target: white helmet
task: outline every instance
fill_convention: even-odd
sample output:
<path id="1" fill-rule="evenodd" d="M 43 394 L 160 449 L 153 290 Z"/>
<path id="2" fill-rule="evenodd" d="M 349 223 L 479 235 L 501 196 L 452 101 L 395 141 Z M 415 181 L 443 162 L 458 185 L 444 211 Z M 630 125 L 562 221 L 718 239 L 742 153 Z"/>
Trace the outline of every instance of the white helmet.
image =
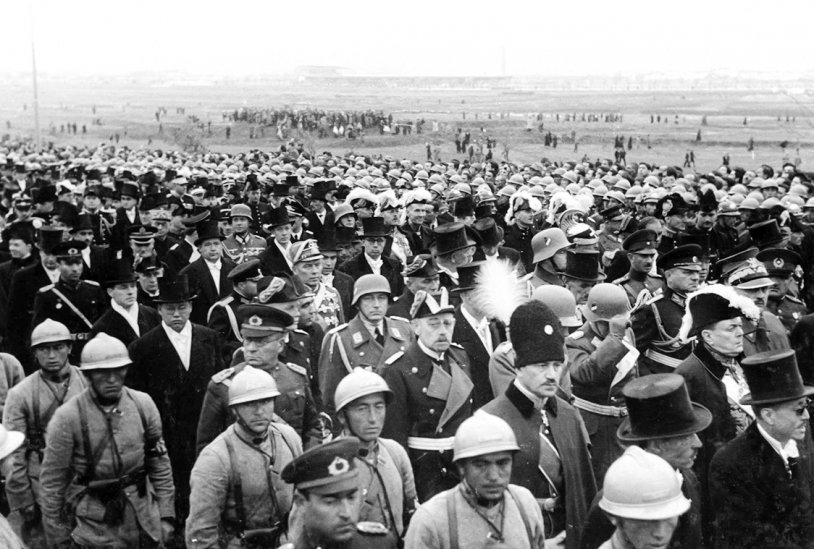
<path id="1" fill-rule="evenodd" d="M 280 394 L 274 379 L 269 373 L 254 367 L 247 365 L 237 374 L 236 374 L 229 387 L 229 406 L 260 400 L 276 397 Z"/>
<path id="2" fill-rule="evenodd" d="M 392 392 L 384 379 L 377 374 L 360 367 L 356 367 L 353 371 L 342 379 L 337 386 L 335 392 L 334 397 L 335 409 L 338 412 L 352 402 L 362 397 L 382 392 L 387 403 L 392 399 Z"/>
<path id="3" fill-rule="evenodd" d="M 605 476 L 603 486 L 603 496 L 599 503 L 599 507 L 609 514 L 619 517 L 641 520 L 664 520 L 682 515 L 690 508 L 690 502 L 683 494 L 681 490 L 683 479 L 680 473 L 663 459 L 636 446 L 630 446 L 609 468 Z"/>
<path id="4" fill-rule="evenodd" d="M 126 366 L 132 363 L 126 346 L 120 340 L 101 332 L 87 343 L 83 348 L 80 359 L 80 370 L 114 369 Z"/>
<path id="5" fill-rule="evenodd" d="M 518 451 L 519 447 L 513 430 L 503 419 L 485 412 L 476 412 L 473 416 L 464 421 L 457 430 L 454 439 L 454 450 L 453 461 L 499 452 L 510 451 Z"/>
<path id="6" fill-rule="evenodd" d="M 35 327 L 31 334 L 31 348 L 48 343 L 67 342 L 71 342 L 71 334 L 67 327 L 63 324 L 48 318 Z"/>

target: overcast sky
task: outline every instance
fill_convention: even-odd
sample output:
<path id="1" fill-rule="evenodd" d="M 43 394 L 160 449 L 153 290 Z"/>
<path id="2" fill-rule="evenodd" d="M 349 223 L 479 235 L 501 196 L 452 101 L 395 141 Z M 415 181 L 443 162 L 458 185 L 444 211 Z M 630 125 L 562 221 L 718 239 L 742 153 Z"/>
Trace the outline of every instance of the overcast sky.
<path id="1" fill-rule="evenodd" d="M 814 40 L 809 29 L 814 21 L 814 0 L 684 0 L 672 3 L 662 0 L 494 0 L 490 2 L 435 0 L 390 1 L 344 0 L 233 0 L 223 1 L 139 0 L 1 0 L 4 28 L 0 36 L 0 72 L 29 70 L 32 29 L 36 38 L 38 70 L 45 73 L 110 74 L 143 71 L 240 75 L 288 72 L 300 65 L 337 65 L 357 73 L 407 75 L 501 75 L 503 52 L 507 75 L 583 74 L 649 72 L 683 73 L 700 70 L 761 71 L 798 73 L 814 69 Z"/>

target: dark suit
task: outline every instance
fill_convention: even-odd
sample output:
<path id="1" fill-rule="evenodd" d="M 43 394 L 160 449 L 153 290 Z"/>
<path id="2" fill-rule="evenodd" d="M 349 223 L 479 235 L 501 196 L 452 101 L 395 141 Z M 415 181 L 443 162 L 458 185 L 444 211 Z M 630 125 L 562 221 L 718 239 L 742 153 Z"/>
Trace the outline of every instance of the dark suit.
<path id="1" fill-rule="evenodd" d="M 410 310 L 415 299 L 415 295 L 412 291 L 405 287 L 401 295 L 397 296 L 394 301 L 389 307 L 387 311 L 387 316 L 396 316 L 401 318 L 410 319 Z"/>
<path id="2" fill-rule="evenodd" d="M 400 264 L 397 260 L 382 256 L 381 275 L 387 279 L 390 285 L 391 295 L 395 295 L 402 292 L 404 285 Z M 355 280 L 366 274 L 372 274 L 372 269 L 366 259 L 364 252 L 348 260 L 341 265 L 337 267 L 337 270 L 344 272 L 350 276 Z"/>
<path id="3" fill-rule="evenodd" d="M 33 366 L 29 346 L 31 327 L 31 322 L 33 315 L 34 300 L 40 288 L 49 285 L 51 281 L 40 261 L 30 266 L 20 269 L 13 275 L 9 293 L 8 312 L 8 340 L 6 349 L 20 361 L 27 375 L 37 370 Z"/>
<path id="4" fill-rule="evenodd" d="M 189 477 L 196 458 L 196 432 L 200 413 L 209 380 L 214 374 L 223 369 L 222 355 L 217 334 L 208 328 L 193 324 L 189 366 L 189 371 L 184 366 L 162 325 L 157 326 L 129 345 L 129 351 L 132 362 L 128 372 L 127 385 L 150 395 L 158 409 L 162 420 L 164 436 L 172 466 L 176 495 L 176 516 L 180 522 L 187 517 L 189 506 Z"/>
<path id="5" fill-rule="evenodd" d="M 814 548 L 814 508 L 812 504 L 812 480 L 814 480 L 810 434 L 806 433 L 806 440 L 798 443 L 800 454 L 797 464 L 788 467 L 757 429 L 755 422 L 717 453 L 711 463 L 709 473 L 710 494 L 714 513 L 715 549 L 784 548 Z"/>
<path id="6" fill-rule="evenodd" d="M 231 295 L 215 303 L 208 312 L 207 325 L 218 333 L 221 339 L 223 353 L 224 363 L 227 364 L 231 361 L 234 351 L 242 346 L 242 338 L 240 332 L 240 327 L 237 321 L 237 314 L 238 308 L 242 305 L 250 303 L 250 301 L 235 291 L 233 290 Z M 232 310 L 231 316 L 226 308 Z"/>
<path id="7" fill-rule="evenodd" d="M 458 306 L 455 311 L 455 323 L 452 340 L 463 347 L 470 360 L 470 374 L 474 384 L 473 397 L 473 411 L 494 399 L 489 378 L 488 366 L 490 357 L 494 349 L 500 342 L 499 335 L 493 324 L 489 324 L 492 342 L 492 349 L 486 349 L 475 330 L 466 319 L 461 310 L 462 306 Z"/>
<path id="8" fill-rule="evenodd" d="M 127 346 L 139 337 L 124 317 L 119 313 L 112 309 L 108 309 L 94 324 L 89 338 L 91 338 L 102 332 L 121 341 Z M 143 335 L 150 331 L 161 323 L 161 318 L 155 309 L 144 305 L 138 305 L 138 316 L 137 323 L 139 327 L 139 333 Z"/>
<path id="9" fill-rule="evenodd" d="M 260 261 L 260 270 L 266 276 L 280 273 L 293 274 L 292 270 L 280 249 L 272 237 L 267 240 L 267 248 L 257 257 Z"/>
<path id="10" fill-rule="evenodd" d="M 140 215 L 136 207 L 134 219 L 133 223 L 129 219 L 124 208 L 120 207 L 115 210 L 115 224 L 112 228 L 111 240 L 110 244 L 111 248 L 118 250 L 128 248 L 128 244 L 127 229 L 132 226 L 141 225 Z"/>
<path id="11" fill-rule="evenodd" d="M 83 271 L 82 278 L 102 283 L 106 277 L 109 261 L 109 249 L 106 247 L 94 245 L 90 247 L 90 266 L 85 262 L 83 256 Z"/>
<path id="12" fill-rule="evenodd" d="M 355 314 L 353 311 L 351 303 L 354 283 L 354 279 L 346 273 L 336 270 L 334 270 L 334 277 L 331 286 L 338 291 L 340 296 L 344 313 L 346 319 L 352 318 Z"/>
<path id="13" fill-rule="evenodd" d="M 226 276 L 235 267 L 234 263 L 226 258 L 221 258 L 221 263 L 219 283 L 220 289 L 216 286 L 206 261 L 202 256 L 179 272 L 188 276 L 191 290 L 198 294 L 193 302 L 193 306 L 190 321 L 196 324 L 207 325 L 207 316 L 210 309 L 217 301 L 228 296 L 232 291 L 232 281 Z"/>
<path id="14" fill-rule="evenodd" d="M 170 246 L 164 258 L 164 262 L 170 271 L 177 273 L 190 264 L 190 259 L 192 256 L 195 249 L 186 239 L 182 239 Z"/>
<path id="15" fill-rule="evenodd" d="M 531 240 L 536 232 L 532 227 L 523 229 L 514 224 L 507 226 L 505 233 L 504 242 L 506 246 L 515 250 L 520 254 L 525 271 L 530 273 L 533 269 L 533 251 L 531 245 Z"/>
<path id="16" fill-rule="evenodd" d="M 15 259 L 11 259 L 0 264 L 0 335 L 4 340 L 7 336 L 8 322 L 8 309 L 11 284 L 13 275 L 18 271 L 22 269 L 33 265 L 39 262 L 39 256 L 32 254 L 28 258 L 21 260 Z"/>
<path id="17" fill-rule="evenodd" d="M 308 212 L 305 217 L 308 222 L 308 228 L 313 234 L 316 239 L 320 240 L 326 231 L 335 231 L 334 222 L 334 213 L 330 208 L 326 206 L 325 217 L 324 223 L 320 221 L 316 213 L 312 211 Z"/>
<path id="18" fill-rule="evenodd" d="M 407 239 L 410 245 L 411 256 L 423 253 L 428 253 L 429 249 L 429 244 L 432 238 L 432 234 L 430 229 L 424 225 L 419 226 L 418 229 L 414 229 L 408 222 L 398 227 Z"/>

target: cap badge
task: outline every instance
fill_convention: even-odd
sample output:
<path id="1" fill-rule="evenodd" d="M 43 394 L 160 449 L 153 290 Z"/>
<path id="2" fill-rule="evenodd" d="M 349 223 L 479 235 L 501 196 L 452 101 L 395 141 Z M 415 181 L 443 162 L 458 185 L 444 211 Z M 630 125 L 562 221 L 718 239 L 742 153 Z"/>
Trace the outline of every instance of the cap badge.
<path id="1" fill-rule="evenodd" d="M 784 260 L 778 257 L 774 259 L 773 263 L 774 267 L 778 269 L 782 269 L 784 265 Z"/>
<path id="2" fill-rule="evenodd" d="M 333 461 L 328 467 L 328 473 L 332 476 L 337 476 L 342 474 L 348 471 L 350 467 L 349 463 L 346 459 L 336 456 Z"/>
<path id="3" fill-rule="evenodd" d="M 68 251 L 68 255 L 79 255 L 79 253 L 78 249 L 74 248 L 70 248 Z"/>
<path id="4" fill-rule="evenodd" d="M 251 326 L 261 326 L 262 324 L 262 320 L 259 316 L 255 315 L 254 315 L 248 319 L 248 324 Z"/>
<path id="5" fill-rule="evenodd" d="M 551 242 L 551 238 L 549 237 L 545 237 L 545 246 L 549 246 Z"/>
<path id="6" fill-rule="evenodd" d="M 697 256 L 693 256 L 692 258 L 692 262 L 694 263 L 699 262 L 699 260 Z"/>
<path id="7" fill-rule="evenodd" d="M 550 336 L 551 335 L 553 334 L 553 329 L 551 325 L 545 325 L 544 330 L 543 330 L 545 334 Z"/>

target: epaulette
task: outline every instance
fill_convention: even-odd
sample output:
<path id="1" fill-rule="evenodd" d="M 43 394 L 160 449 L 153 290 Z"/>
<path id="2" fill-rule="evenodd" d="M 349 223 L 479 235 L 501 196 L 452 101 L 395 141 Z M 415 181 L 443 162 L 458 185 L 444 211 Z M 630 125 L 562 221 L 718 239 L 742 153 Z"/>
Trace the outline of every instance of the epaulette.
<path id="1" fill-rule="evenodd" d="M 305 377 L 308 377 L 308 371 L 302 366 L 292 363 L 286 363 L 287 367 L 291 370 Z"/>
<path id="2" fill-rule="evenodd" d="M 392 364 L 402 356 L 404 355 L 404 351 L 398 351 L 385 360 L 384 364 L 386 365 L 390 365 Z"/>
<path id="3" fill-rule="evenodd" d="M 230 295 L 216 302 L 213 306 L 216 305 L 222 305 L 226 306 L 234 300 L 234 295 Z"/>
<path id="4" fill-rule="evenodd" d="M 378 522 L 367 521 L 363 521 L 357 523 L 356 527 L 358 532 L 367 535 L 385 535 L 390 531 L 384 525 Z"/>
<path id="5" fill-rule="evenodd" d="M 585 334 L 582 330 L 578 330 L 568 335 L 567 337 L 572 339 L 577 340 L 585 336 Z"/>
<path id="6" fill-rule="evenodd" d="M 91 280 L 87 279 L 89 280 L 84 280 L 85 283 L 98 287 L 100 287 L 100 285 L 97 281 Z"/>
<path id="7" fill-rule="evenodd" d="M 233 375 L 235 371 L 235 367 L 230 367 L 220 371 L 212 376 L 211 380 L 215 383 L 222 383 L 227 380 Z"/>
<path id="8" fill-rule="evenodd" d="M 168 249 L 171 251 L 177 249 L 179 247 L 179 243 L 177 243 L 173 245 Z"/>
<path id="9" fill-rule="evenodd" d="M 411 321 L 403 317 L 397 316 L 390 316 L 387 318 L 399 320 L 408 323 Z"/>
<path id="10" fill-rule="evenodd" d="M 794 303 L 801 304 L 805 303 L 804 302 L 798 298 L 794 297 L 795 296 L 786 295 L 785 297 L 790 301 Z"/>
<path id="11" fill-rule="evenodd" d="M 49 291 L 55 287 L 55 284 L 49 284 L 49 285 L 41 287 L 38 291 L 40 293 L 44 293 L 48 291 Z"/>
<path id="12" fill-rule="evenodd" d="M 333 328 L 326 333 L 326 336 L 334 334 L 348 326 L 348 323 L 344 323 L 342 324 L 337 326 Z"/>
<path id="13" fill-rule="evenodd" d="M 611 282 L 614 284 L 623 284 L 628 281 L 630 280 L 629 274 L 628 276 L 627 274 Z"/>
<path id="14" fill-rule="evenodd" d="M 664 293 L 657 293 L 650 299 L 645 302 L 645 305 L 649 305 L 654 303 L 658 301 L 664 297 Z"/>
<path id="15" fill-rule="evenodd" d="M 450 346 L 456 347 L 462 350 L 464 350 L 464 348 L 459 344 L 451 341 Z"/>
<path id="16" fill-rule="evenodd" d="M 298 333 L 299 334 L 308 336 L 309 334 L 303 330 L 297 328 L 293 330 L 294 333 Z"/>

